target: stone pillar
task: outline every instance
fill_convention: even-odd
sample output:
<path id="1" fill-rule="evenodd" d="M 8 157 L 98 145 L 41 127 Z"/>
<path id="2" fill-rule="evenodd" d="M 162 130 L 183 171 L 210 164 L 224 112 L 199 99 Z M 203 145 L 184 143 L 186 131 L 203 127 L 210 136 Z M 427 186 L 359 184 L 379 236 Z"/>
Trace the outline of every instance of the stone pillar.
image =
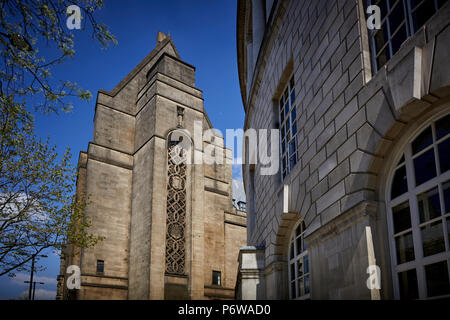
<path id="1" fill-rule="evenodd" d="M 348 299 L 380 299 L 380 291 L 368 285 L 369 271 L 374 270 L 377 263 L 373 244 L 377 241 L 372 237 L 376 235 L 376 203 L 365 201 L 356 206 L 304 238 L 309 245 L 310 268 L 311 276 L 311 299 L 331 299 L 335 300 Z"/>
<path id="2" fill-rule="evenodd" d="M 239 291 L 237 294 L 238 298 L 245 300 L 257 300 L 266 299 L 265 292 L 265 283 L 263 271 L 264 271 L 264 248 L 251 246 L 249 246 L 240 248 L 239 257 L 239 271 L 237 287 Z"/>

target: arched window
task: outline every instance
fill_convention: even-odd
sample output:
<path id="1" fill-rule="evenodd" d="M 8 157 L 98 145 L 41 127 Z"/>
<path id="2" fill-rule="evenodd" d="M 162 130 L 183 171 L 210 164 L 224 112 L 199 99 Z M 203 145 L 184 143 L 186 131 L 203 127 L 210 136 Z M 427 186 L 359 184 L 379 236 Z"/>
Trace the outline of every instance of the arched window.
<path id="1" fill-rule="evenodd" d="M 289 250 L 288 254 L 289 258 L 288 266 L 289 280 L 289 295 L 290 299 L 310 299 L 310 280 L 309 263 L 307 245 L 303 238 L 305 230 L 305 225 L 303 221 L 298 224 L 294 230 L 290 240 Z"/>
<path id="2" fill-rule="evenodd" d="M 450 114 L 429 124 L 407 144 L 396 166 L 391 179 L 387 197 L 388 225 L 390 236 L 390 245 L 394 287 L 396 298 L 405 299 L 421 299 L 435 297 L 450 297 L 450 244 L 449 240 L 450 236 Z"/>

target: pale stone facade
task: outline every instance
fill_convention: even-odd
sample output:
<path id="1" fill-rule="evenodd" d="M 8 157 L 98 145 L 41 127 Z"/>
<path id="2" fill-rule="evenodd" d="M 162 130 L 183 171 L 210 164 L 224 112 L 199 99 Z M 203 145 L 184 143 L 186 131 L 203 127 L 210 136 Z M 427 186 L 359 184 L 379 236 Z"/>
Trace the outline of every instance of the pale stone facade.
<path id="1" fill-rule="evenodd" d="M 58 297 L 84 299 L 233 299 L 238 267 L 239 248 L 246 244 L 246 213 L 233 208 L 231 191 L 232 173 L 230 164 L 196 164 L 174 165 L 168 159 L 169 137 L 173 130 L 182 128 L 193 134 L 195 121 L 200 122 L 204 130 L 213 128 L 203 106 L 202 91 L 195 87 L 195 68 L 182 61 L 170 37 L 159 32 L 155 49 L 110 92 L 100 90 L 97 97 L 94 121 L 94 135 L 86 153 L 81 151 L 78 166 L 77 197 L 87 197 L 86 213 L 93 223 L 89 231 L 106 238 L 94 247 L 86 249 L 68 248 L 61 263 Z M 64 283 L 67 279 L 66 269 L 71 264 L 81 268 L 81 289 L 69 292 Z M 213 141 L 204 141 L 191 152 L 202 155 L 204 147 L 212 143 L 223 149 L 223 138 L 217 135 Z M 213 271 L 220 272 L 219 282 L 213 283 Z"/>
<path id="2" fill-rule="evenodd" d="M 286 175 L 259 175 L 260 165 L 247 164 L 242 168 L 247 197 L 248 247 L 241 248 L 238 298 L 247 299 L 282 299 L 297 298 L 326 299 L 395 299 L 409 296 L 415 298 L 448 295 L 449 239 L 450 220 L 447 207 L 437 221 L 442 228 L 436 230 L 442 237 L 434 235 L 443 245 L 438 254 L 428 256 L 425 252 L 426 228 L 417 223 L 412 233 L 415 257 L 402 264 L 403 254 L 398 254 L 402 236 L 393 236 L 390 231 L 397 222 L 390 214 L 389 201 L 393 171 L 407 145 L 427 125 L 439 128 L 434 122 L 450 113 L 450 67 L 448 55 L 450 51 L 450 2 L 424 1 L 440 8 L 404 41 L 393 56 L 375 72 L 372 61 L 373 49 L 370 45 L 365 13 L 367 1 L 359 0 L 239 0 L 237 15 L 237 45 L 240 87 L 246 115 L 244 128 L 279 129 L 283 121 L 279 114 L 285 88 L 295 89 L 297 135 L 295 140 L 298 159 Z M 301 265 L 290 264 L 291 237 L 302 233 L 305 242 Z M 380 286 L 367 284 L 369 266 L 379 266 Z M 447 185 L 438 183 L 442 206 L 450 200 Z M 435 147 L 441 158 L 441 167 L 448 165 L 448 149 Z M 430 183 L 448 179 L 448 173 L 443 168 Z M 412 225 L 416 219 L 415 198 L 410 199 Z M 442 279 L 433 279 L 433 269 L 442 271 Z M 398 5 L 404 5 L 412 6 L 408 0 L 401 0 Z M 408 184 L 410 192 L 421 188 Z M 429 265 L 439 260 L 440 264 L 434 269 Z M 292 274 L 301 280 L 292 281 Z M 417 12 L 407 19 L 415 19 Z M 294 232 L 297 225 L 303 227 Z"/>

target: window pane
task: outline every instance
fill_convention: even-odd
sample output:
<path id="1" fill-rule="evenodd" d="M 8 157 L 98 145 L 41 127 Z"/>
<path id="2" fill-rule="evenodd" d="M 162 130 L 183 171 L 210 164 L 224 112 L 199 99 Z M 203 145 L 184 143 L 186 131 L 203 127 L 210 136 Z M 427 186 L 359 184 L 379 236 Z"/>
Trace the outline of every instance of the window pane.
<path id="1" fill-rule="evenodd" d="M 294 139 L 290 141 L 289 144 L 289 154 L 290 156 L 294 154 L 296 150 L 296 148 L 295 139 Z"/>
<path id="2" fill-rule="evenodd" d="M 297 259 L 297 270 L 298 272 L 297 277 L 302 277 L 303 275 L 303 265 L 301 257 L 298 261 Z"/>
<path id="3" fill-rule="evenodd" d="M 378 54 L 383 46 L 384 46 L 388 39 L 388 34 L 387 30 L 386 23 L 383 23 L 380 30 L 377 30 L 374 36 L 375 46 L 375 50 L 377 54 Z"/>
<path id="4" fill-rule="evenodd" d="M 293 262 L 291 265 L 290 263 L 291 271 L 291 278 L 290 278 L 292 282 L 296 277 L 295 270 L 295 265 Z"/>
<path id="5" fill-rule="evenodd" d="M 305 273 L 309 273 L 309 259 L 308 255 L 305 255 L 304 258 L 304 269 Z"/>
<path id="6" fill-rule="evenodd" d="M 442 224 L 442 220 L 429 224 L 421 228 L 422 239 L 423 253 L 424 257 L 432 255 L 441 252 L 445 251 L 445 245 Z"/>
<path id="7" fill-rule="evenodd" d="M 410 213 L 409 202 L 405 202 L 393 208 L 392 209 L 393 215 L 394 229 L 394 233 L 398 233 L 407 229 L 411 228 L 411 222 Z"/>
<path id="8" fill-rule="evenodd" d="M 407 183 L 406 168 L 407 167 L 403 166 L 402 166 L 395 171 L 395 173 L 391 189 L 391 199 L 393 199 L 408 191 Z"/>
<path id="9" fill-rule="evenodd" d="M 435 12 L 435 10 L 434 1 L 427 0 L 422 3 L 412 15 L 413 29 L 415 33 L 422 25 L 424 25 Z"/>
<path id="10" fill-rule="evenodd" d="M 292 170 L 296 164 L 297 162 L 297 158 L 295 153 L 290 159 L 290 170 Z"/>
<path id="11" fill-rule="evenodd" d="M 416 269 L 411 269 L 413 270 L 410 270 L 398 273 L 399 282 L 400 290 L 400 298 L 403 299 L 418 299 L 419 295 L 418 294 L 418 289 Z"/>
<path id="12" fill-rule="evenodd" d="M 299 255 L 302 251 L 301 241 L 301 237 L 300 237 L 296 239 L 296 246 L 297 250 L 296 254 Z"/>
<path id="13" fill-rule="evenodd" d="M 293 91 L 291 93 L 291 105 L 293 105 L 295 101 L 295 89 L 293 89 Z"/>
<path id="14" fill-rule="evenodd" d="M 438 188 L 436 187 L 432 189 L 419 195 L 418 196 L 419 214 L 420 218 L 420 222 L 422 223 L 435 218 L 441 215 L 441 211 L 440 204 Z"/>
<path id="15" fill-rule="evenodd" d="M 99 273 L 103 273 L 104 271 L 104 261 L 102 260 L 97 260 L 97 272 Z"/>
<path id="16" fill-rule="evenodd" d="M 438 140 L 450 133 L 450 114 L 442 118 L 435 123 L 436 127 L 436 135 Z"/>
<path id="17" fill-rule="evenodd" d="M 294 243 L 291 244 L 290 253 L 290 259 L 293 259 L 294 257 Z"/>
<path id="18" fill-rule="evenodd" d="M 423 131 L 412 143 L 412 148 L 413 154 L 415 154 L 424 149 L 433 143 L 431 128 L 432 127 L 429 127 Z"/>
<path id="19" fill-rule="evenodd" d="M 291 283 L 291 294 L 292 298 L 296 298 L 296 290 L 295 281 L 294 281 L 292 282 Z"/>
<path id="20" fill-rule="evenodd" d="M 391 7 L 391 12 L 389 16 L 389 21 L 390 25 L 391 35 L 395 32 L 400 25 L 401 23 L 405 21 L 405 19 L 402 1 L 397 1 L 394 8 Z"/>
<path id="21" fill-rule="evenodd" d="M 310 292 L 310 276 L 308 275 L 306 275 L 304 279 L 305 287 L 305 294 L 309 294 Z"/>
<path id="22" fill-rule="evenodd" d="M 300 235 L 302 232 L 301 228 L 301 224 L 299 224 L 296 229 L 295 235 L 296 237 L 300 236 Z"/>
<path id="23" fill-rule="evenodd" d="M 294 77 L 291 77 L 290 82 L 290 88 L 293 89 L 294 87 L 294 83 L 295 85 L 294 81 Z"/>
<path id="24" fill-rule="evenodd" d="M 213 271 L 212 274 L 212 284 L 215 285 L 219 285 L 220 287 L 221 283 L 221 272 L 219 271 Z"/>
<path id="25" fill-rule="evenodd" d="M 444 199 L 445 207 L 445 213 L 449 213 L 450 211 L 450 180 L 442 184 L 443 190 Z"/>
<path id="26" fill-rule="evenodd" d="M 291 113 L 291 121 L 294 123 L 296 119 L 296 107 L 293 107 Z"/>
<path id="27" fill-rule="evenodd" d="M 380 54 L 376 59 L 378 69 L 385 65 L 388 60 L 390 59 L 389 47 L 387 46 Z"/>
<path id="28" fill-rule="evenodd" d="M 303 278 L 297 280 L 298 282 L 299 293 L 298 296 L 301 296 L 305 294 L 304 283 Z"/>
<path id="29" fill-rule="evenodd" d="M 438 144 L 438 149 L 441 173 L 445 173 L 446 171 L 450 170 L 450 138 Z"/>
<path id="30" fill-rule="evenodd" d="M 292 126 L 292 134 L 295 136 L 297 132 L 297 123 L 295 120 Z"/>
<path id="31" fill-rule="evenodd" d="M 404 24 L 393 37 L 392 41 L 392 49 L 394 54 L 398 51 L 405 40 L 406 40 L 407 36 L 406 28 L 406 24 Z"/>
<path id="32" fill-rule="evenodd" d="M 387 12 L 386 0 L 379 0 L 377 1 L 371 1 L 372 4 L 375 4 L 379 6 L 381 10 L 381 16 L 382 18 L 386 16 Z"/>
<path id="33" fill-rule="evenodd" d="M 446 220 L 447 228 L 447 233 L 449 241 L 450 241 L 450 218 L 449 216 Z M 449 244 L 450 246 L 450 243 Z"/>
<path id="34" fill-rule="evenodd" d="M 434 149 L 432 148 L 418 157 L 414 159 L 414 167 L 416 182 L 416 186 L 417 186 L 435 177 L 436 175 L 435 159 L 434 154 Z"/>
<path id="35" fill-rule="evenodd" d="M 395 238 L 396 243 L 397 259 L 397 263 L 400 264 L 410 261 L 414 260 L 415 259 L 414 250 L 413 240 L 412 236 L 412 232 L 408 232 L 408 233 L 402 235 Z"/>
<path id="36" fill-rule="evenodd" d="M 450 293 L 449 277 L 448 275 L 447 262 L 445 261 L 440 262 L 425 266 L 427 290 L 428 297 L 438 296 L 448 294 Z"/>
<path id="37" fill-rule="evenodd" d="M 284 109 L 280 108 L 280 123 L 282 124 L 284 120 Z"/>

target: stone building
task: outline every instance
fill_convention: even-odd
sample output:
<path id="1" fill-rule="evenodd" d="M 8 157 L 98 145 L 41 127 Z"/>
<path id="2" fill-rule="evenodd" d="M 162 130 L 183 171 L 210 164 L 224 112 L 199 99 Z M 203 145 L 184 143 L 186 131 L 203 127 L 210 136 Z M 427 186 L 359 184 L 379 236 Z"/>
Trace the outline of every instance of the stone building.
<path id="1" fill-rule="evenodd" d="M 242 169 L 247 197 L 248 245 L 239 252 L 240 268 L 237 296 L 244 299 L 421 299 L 450 296 L 450 114 L 450 2 L 443 0 L 412 1 L 408 0 L 239 0 L 237 12 L 237 47 L 240 88 L 246 115 L 244 129 L 280 129 L 280 168 L 276 175 L 261 175 L 261 162 L 249 163 L 253 156 L 246 151 L 247 163 Z M 375 11 L 367 10 L 369 5 L 378 5 L 381 12 L 381 29 L 369 29 L 367 21 Z"/>
<path id="2" fill-rule="evenodd" d="M 68 247 L 61 261 L 61 271 L 58 280 L 58 298 L 69 299 L 233 299 L 238 267 L 239 248 L 246 244 L 246 213 L 235 209 L 232 204 L 232 170 L 229 164 L 196 164 L 186 159 L 201 156 L 207 145 L 213 145 L 227 157 L 231 156 L 223 147 L 223 138 L 215 133 L 197 143 L 191 142 L 196 123 L 200 125 L 200 130 L 212 129 L 212 125 L 206 113 L 201 91 L 195 87 L 195 67 L 182 61 L 170 37 L 159 32 L 156 47 L 111 91 L 99 90 L 95 108 L 93 141 L 89 143 L 87 152 L 80 152 L 78 165 L 77 198 L 87 199 L 86 215 L 91 219 L 90 233 L 106 237 L 103 241 L 88 249 Z M 66 284 L 69 275 L 65 272 L 70 265 L 80 266 L 81 286 L 79 290 L 68 290 Z M 175 151 L 182 141 L 191 141 L 190 150 Z"/>

